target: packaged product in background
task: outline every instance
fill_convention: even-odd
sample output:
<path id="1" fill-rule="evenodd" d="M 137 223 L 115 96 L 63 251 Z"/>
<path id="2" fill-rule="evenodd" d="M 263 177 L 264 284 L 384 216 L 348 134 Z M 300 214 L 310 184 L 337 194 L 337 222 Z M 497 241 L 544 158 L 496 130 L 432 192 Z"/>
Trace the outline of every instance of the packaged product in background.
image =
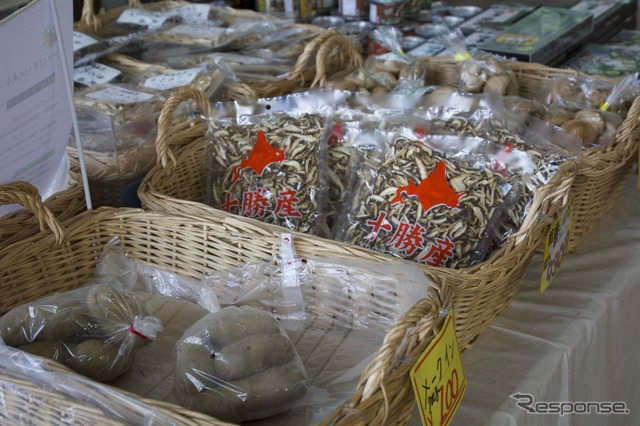
<path id="1" fill-rule="evenodd" d="M 534 62 L 553 66 L 562 63 L 570 53 L 586 41 L 593 28 L 593 15 L 589 12 L 556 7 L 540 7 L 514 24 L 509 26 L 489 40 L 480 45 L 481 50 L 525 62 Z"/>
<path id="2" fill-rule="evenodd" d="M 543 119 L 552 124 L 560 127 L 580 137 L 584 148 L 599 146 L 605 146 L 611 139 L 616 130 L 620 126 L 633 98 L 633 93 L 638 93 L 632 88 L 637 86 L 637 80 L 633 76 L 623 84 L 625 95 L 617 96 L 622 93 L 610 82 L 593 77 L 583 76 L 558 78 L 548 82 L 541 92 L 540 97 L 547 106 L 547 111 Z M 608 100 L 612 102 L 613 108 L 609 109 Z"/>
<path id="3" fill-rule="evenodd" d="M 517 21 L 534 10 L 537 6 L 522 4 L 493 4 L 485 10 L 468 19 L 458 27 L 465 33 L 470 33 L 478 31 L 487 31 L 488 29 L 498 31 Z"/>
<path id="4" fill-rule="evenodd" d="M 640 72 L 640 57 L 638 57 L 638 49 L 634 47 L 602 44 L 587 44 L 570 59 L 563 64 L 562 67 L 572 69 L 595 76 L 603 76 L 615 79 L 620 79 L 628 74 Z"/>
<path id="5" fill-rule="evenodd" d="M 91 186 L 93 205 L 97 207 L 102 206 L 120 206 L 122 193 L 126 186 L 140 178 L 154 165 L 156 156 L 155 143 L 156 123 L 164 98 L 153 92 L 135 86 L 123 84 L 104 84 L 76 91 L 74 95 L 74 101 L 87 169 L 87 174 Z M 71 158 L 77 158 L 76 145 L 72 142 L 66 146 Z"/>
<path id="6" fill-rule="evenodd" d="M 640 30 L 624 29 L 616 34 L 603 44 L 610 46 L 625 47 L 640 50 Z"/>
<path id="7" fill-rule="evenodd" d="M 508 63 L 490 54 L 483 52 L 470 53 L 465 42 L 465 37 L 459 29 L 451 30 L 442 27 L 442 31 L 434 38 L 453 53 L 459 75 L 459 84 L 458 89 L 463 92 L 474 93 L 493 93 L 504 96 L 518 95 L 518 83 L 513 71 L 509 68 Z"/>

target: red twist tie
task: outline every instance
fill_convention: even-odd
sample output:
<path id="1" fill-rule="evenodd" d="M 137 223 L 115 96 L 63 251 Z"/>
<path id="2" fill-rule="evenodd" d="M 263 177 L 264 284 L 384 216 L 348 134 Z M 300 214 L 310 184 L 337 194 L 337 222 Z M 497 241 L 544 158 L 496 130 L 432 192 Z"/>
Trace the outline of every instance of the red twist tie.
<path id="1" fill-rule="evenodd" d="M 147 340 L 148 338 L 148 337 L 142 334 L 135 329 L 133 324 L 131 324 L 129 328 L 129 331 L 133 333 L 135 335 L 143 339 L 143 340 Z"/>

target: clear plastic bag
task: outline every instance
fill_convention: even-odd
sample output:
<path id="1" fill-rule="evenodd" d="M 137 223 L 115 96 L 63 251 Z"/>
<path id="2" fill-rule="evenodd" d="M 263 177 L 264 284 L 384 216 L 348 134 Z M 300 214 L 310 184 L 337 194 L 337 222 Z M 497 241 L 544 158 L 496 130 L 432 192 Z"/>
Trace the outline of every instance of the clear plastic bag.
<path id="1" fill-rule="evenodd" d="M 274 421 L 283 424 L 316 424 L 341 404 L 352 397 L 364 368 L 383 343 L 387 332 L 408 309 L 427 295 L 429 283 L 420 268 L 410 263 L 398 260 L 390 260 L 383 263 L 357 259 L 315 257 L 302 259 L 284 248 L 281 243 L 280 255 L 271 262 L 248 264 L 238 269 L 208 277 L 216 285 L 222 306 L 248 306 L 272 313 L 294 344 L 307 372 L 307 396 L 298 402 L 298 408 L 281 415 Z M 281 241 L 288 237 L 283 235 Z"/>
<path id="2" fill-rule="evenodd" d="M 210 312 L 215 312 L 219 310 L 220 306 L 214 287 L 208 281 L 191 279 L 181 275 L 147 265 L 133 260 L 127 256 L 127 251 L 122 245 L 119 237 L 115 236 L 104 248 L 99 259 L 94 276 L 100 279 L 117 279 L 126 290 L 164 296 L 170 298 L 182 300 L 197 304 Z"/>
<path id="3" fill-rule="evenodd" d="M 443 27 L 435 38 L 449 50 L 454 53 L 456 64 L 459 74 L 459 84 L 458 89 L 463 92 L 472 93 L 493 93 L 503 96 L 513 96 L 519 94 L 519 88 L 517 79 L 507 63 L 488 53 L 478 52 L 470 54 L 466 46 L 464 36 L 458 28 L 451 30 Z"/>
<path id="4" fill-rule="evenodd" d="M 553 125 L 560 127 L 570 134 L 574 134 L 581 140 L 583 148 L 605 147 L 611 140 L 617 129 L 622 123 L 622 119 L 618 114 L 597 108 L 590 108 L 567 102 L 561 101 L 549 106 L 545 115 L 544 120 Z"/>
<path id="5" fill-rule="evenodd" d="M 94 422 L 110 420 L 120 423 L 153 426 L 168 426 L 175 425 L 174 421 L 156 409 L 137 400 L 88 379 L 64 372 L 51 370 L 43 361 L 25 352 L 0 344 L 0 368 L 4 377 L 0 394 L 0 412 L 5 422 L 17 425 L 32 425 L 38 419 L 42 419 L 42 407 L 54 403 L 49 394 L 68 402 L 70 406 L 56 406 L 56 411 L 60 417 L 59 421 L 67 424 L 86 423 L 86 411 L 78 407 L 74 403 L 81 404 L 91 410 Z M 8 404 L 13 399 L 4 397 L 3 392 L 28 395 L 22 407 Z M 34 387 L 38 389 L 37 393 L 31 392 Z"/>
<path id="6" fill-rule="evenodd" d="M 77 372 L 99 382 L 111 381 L 131 369 L 134 359 L 134 351 L 151 342 L 162 329 L 162 324 L 158 319 L 150 316 L 143 303 L 138 296 L 123 289 L 121 283 L 115 279 L 102 278 L 93 280 L 90 285 L 67 292 L 54 295 L 16 307 L 0 318 L 0 335 L 6 344 L 30 353 L 46 357 L 62 363 Z"/>
<path id="7" fill-rule="evenodd" d="M 187 330 L 176 346 L 176 369 L 173 396 L 185 407 L 211 415 L 222 420 L 237 422 L 266 417 L 283 411 L 293 406 L 307 394 L 307 378 L 305 369 L 291 341 L 274 316 L 268 312 L 248 307 L 237 307 L 231 306 L 206 316 Z"/>
<path id="8" fill-rule="evenodd" d="M 627 75 L 619 81 L 611 91 L 604 102 L 599 108 L 604 111 L 608 111 L 616 113 L 620 115 L 622 119 L 626 119 L 627 114 L 630 107 L 633 102 L 640 94 L 640 74 L 638 73 Z"/>
<path id="9" fill-rule="evenodd" d="M 324 228 L 324 218 L 322 214 L 326 200 L 326 186 L 324 176 L 327 158 L 327 143 L 332 127 L 328 112 L 334 104 L 345 98 L 343 93 L 329 91 L 309 93 L 215 105 L 218 116 L 209 120 L 211 137 L 205 167 L 205 175 L 207 179 L 207 203 L 214 207 L 233 213 L 307 233 L 321 233 Z"/>
<path id="10" fill-rule="evenodd" d="M 372 55 L 367 58 L 364 65 L 364 69 L 369 73 L 374 75 L 379 79 L 383 79 L 387 81 L 391 88 L 395 87 L 401 78 L 413 72 L 420 65 L 416 65 L 416 59 L 412 56 L 405 54 L 402 49 L 402 35 L 395 27 L 382 27 L 372 30 L 370 37 L 374 42 L 384 47 L 389 52 L 378 55 Z M 425 74 L 419 73 L 420 77 Z"/>
<path id="11" fill-rule="evenodd" d="M 593 77 L 583 76 L 576 76 L 574 77 L 558 77 L 550 80 L 541 89 L 539 93 L 540 99 L 543 103 L 550 106 L 555 104 L 564 105 L 581 108 L 599 108 L 606 100 L 614 86 L 612 83 Z"/>

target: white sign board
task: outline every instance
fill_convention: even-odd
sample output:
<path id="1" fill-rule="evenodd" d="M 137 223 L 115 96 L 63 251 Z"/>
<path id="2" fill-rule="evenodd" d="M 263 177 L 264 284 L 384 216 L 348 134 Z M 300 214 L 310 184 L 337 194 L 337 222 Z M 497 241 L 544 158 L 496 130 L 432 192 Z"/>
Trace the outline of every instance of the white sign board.
<path id="1" fill-rule="evenodd" d="M 67 98 L 65 78 L 61 62 L 64 57 L 71 69 L 71 53 L 73 18 L 72 1 L 56 1 L 65 45 L 70 47 L 66 56 L 60 53 L 54 23 L 54 14 L 47 0 L 36 0 L 0 22 L 0 44 L 0 125 L 0 184 L 23 180 L 34 184 L 42 195 L 50 191 L 50 187 L 63 161 L 72 126 L 71 113 Z M 19 207 L 0 207 L 0 216 Z M 61 184 L 61 189 L 66 186 L 66 177 Z"/>

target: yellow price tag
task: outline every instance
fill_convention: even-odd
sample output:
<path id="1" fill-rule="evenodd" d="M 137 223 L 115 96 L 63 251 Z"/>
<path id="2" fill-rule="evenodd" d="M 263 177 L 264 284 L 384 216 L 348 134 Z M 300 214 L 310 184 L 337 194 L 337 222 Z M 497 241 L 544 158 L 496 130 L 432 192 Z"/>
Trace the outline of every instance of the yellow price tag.
<path id="1" fill-rule="evenodd" d="M 444 426 L 450 424 L 466 390 L 466 380 L 454 327 L 452 310 L 445 320 L 443 328 L 425 350 L 410 371 L 410 376 L 423 425 L 434 426 Z"/>
<path id="2" fill-rule="evenodd" d="M 545 246 L 542 275 L 540 289 L 541 295 L 546 290 L 554 277 L 558 274 L 559 268 L 568 250 L 570 234 L 573 205 L 573 195 L 571 195 L 568 203 L 561 215 L 554 223 L 551 227 L 547 236 Z"/>

